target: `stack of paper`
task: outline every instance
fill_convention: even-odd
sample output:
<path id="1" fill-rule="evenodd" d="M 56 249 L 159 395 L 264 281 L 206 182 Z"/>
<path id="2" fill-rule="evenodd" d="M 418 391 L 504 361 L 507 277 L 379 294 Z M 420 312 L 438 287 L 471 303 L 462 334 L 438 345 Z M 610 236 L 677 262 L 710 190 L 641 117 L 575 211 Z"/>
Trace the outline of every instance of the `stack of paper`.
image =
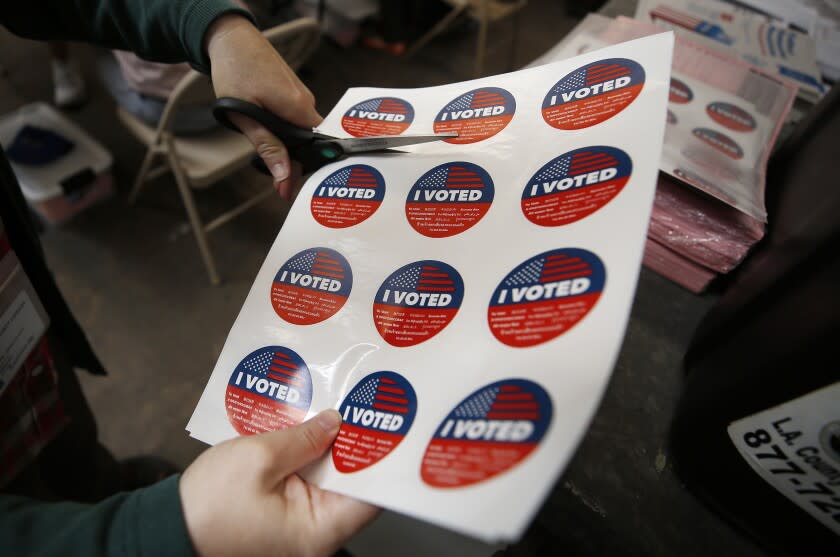
<path id="1" fill-rule="evenodd" d="M 754 12 L 793 26 L 810 35 L 816 43 L 816 58 L 823 76 L 830 81 L 837 81 L 840 77 L 840 3 L 836 0 L 737 0 L 741 4 L 747 6 Z"/>
<path id="2" fill-rule="evenodd" d="M 817 49 L 813 38 L 806 33 L 770 21 L 765 17 L 734 8 L 731 4 L 714 0 L 639 0 L 635 18 L 677 31 L 678 35 L 687 36 L 704 45 L 740 59 L 768 72 L 774 73 L 796 83 L 800 88 L 799 93 L 802 98 L 811 102 L 817 101 L 828 89 L 821 79 L 821 74 L 817 64 Z"/>

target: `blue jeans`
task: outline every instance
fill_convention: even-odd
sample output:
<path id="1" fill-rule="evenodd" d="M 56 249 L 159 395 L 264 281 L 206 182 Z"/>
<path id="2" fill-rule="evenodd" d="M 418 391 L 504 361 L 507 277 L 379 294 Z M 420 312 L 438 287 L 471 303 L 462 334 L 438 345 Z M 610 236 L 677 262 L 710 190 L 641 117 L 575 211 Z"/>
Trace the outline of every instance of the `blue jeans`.
<path id="1" fill-rule="evenodd" d="M 131 114 L 151 126 L 157 126 L 166 105 L 166 100 L 141 93 L 129 87 L 114 56 L 109 53 L 98 58 L 98 72 L 106 87 L 119 106 Z M 218 125 L 212 114 L 210 105 L 182 105 L 177 110 L 170 124 L 170 130 L 177 135 L 198 134 L 212 130 Z"/>

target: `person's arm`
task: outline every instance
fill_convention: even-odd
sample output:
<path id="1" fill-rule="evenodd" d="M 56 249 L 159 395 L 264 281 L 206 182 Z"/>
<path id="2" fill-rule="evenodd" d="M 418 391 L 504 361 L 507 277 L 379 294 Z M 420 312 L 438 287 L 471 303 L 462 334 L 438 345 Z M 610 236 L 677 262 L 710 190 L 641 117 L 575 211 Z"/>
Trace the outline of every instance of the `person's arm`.
<path id="1" fill-rule="evenodd" d="M 95 505 L 67 502 L 44 502 L 22 497 L 0 494 L 0 547 L 8 548 L 14 555 L 99 556 L 189 556 L 194 554 L 183 516 L 179 494 L 179 476 L 174 476 L 150 487 L 115 495 Z"/>
<path id="2" fill-rule="evenodd" d="M 230 0 L 27 0 L 23 2 L 0 2 L 0 22 L 14 33 L 28 38 L 76 40 L 91 42 L 114 49 L 130 50 L 147 59 L 163 62 L 187 61 L 197 70 L 211 74 L 217 96 L 233 96 L 255 103 L 272 111 L 285 120 L 300 127 L 312 128 L 323 120 L 315 108 L 314 97 L 254 25 L 249 12 Z M 273 175 L 275 187 L 285 199 L 290 199 L 294 180 L 288 154 L 283 144 L 255 122 L 239 114 L 230 118 L 242 129 Z"/>
<path id="3" fill-rule="evenodd" d="M 113 496 L 97 504 L 49 503 L 8 495 L 0 495 L 0 547 L 12 549 L 15 555 L 113 557 L 182 557 L 197 554 L 202 557 L 327 556 L 332 554 L 353 534 L 374 518 L 378 511 L 375 507 L 350 498 L 322 490 L 303 481 L 295 472 L 318 459 L 328 450 L 338 432 L 341 420 L 336 410 L 327 410 L 295 428 L 234 439 L 208 449 L 180 476 L 175 476 L 149 487 Z"/>
<path id="4" fill-rule="evenodd" d="M 12 32 L 23 37 L 41 40 L 65 40 L 91 42 L 113 49 L 129 50 L 144 58 L 160 62 L 188 62 L 195 68 L 207 74 L 210 67 L 204 46 L 205 34 L 212 23 L 222 15 L 234 13 L 251 21 L 251 13 L 231 0 L 28 0 L 21 2 L 0 2 L 0 22 Z"/>

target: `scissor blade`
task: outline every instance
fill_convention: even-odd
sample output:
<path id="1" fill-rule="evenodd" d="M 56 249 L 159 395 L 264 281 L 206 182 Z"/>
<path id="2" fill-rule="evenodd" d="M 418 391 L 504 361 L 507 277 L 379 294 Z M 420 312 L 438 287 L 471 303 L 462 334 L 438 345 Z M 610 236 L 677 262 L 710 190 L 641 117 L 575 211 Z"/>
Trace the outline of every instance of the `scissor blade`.
<path id="1" fill-rule="evenodd" d="M 358 153 L 376 151 L 381 151 L 393 148 L 442 140 L 457 137 L 458 133 L 442 133 L 441 134 L 415 135 L 377 136 L 368 137 L 336 139 L 331 140 L 342 148 L 346 154 Z"/>

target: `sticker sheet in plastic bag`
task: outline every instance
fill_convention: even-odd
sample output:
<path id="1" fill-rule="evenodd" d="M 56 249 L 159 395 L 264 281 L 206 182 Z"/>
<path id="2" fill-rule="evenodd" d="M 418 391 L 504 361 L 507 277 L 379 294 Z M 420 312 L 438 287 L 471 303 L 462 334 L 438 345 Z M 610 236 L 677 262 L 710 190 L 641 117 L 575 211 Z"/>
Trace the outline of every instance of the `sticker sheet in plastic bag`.
<path id="1" fill-rule="evenodd" d="M 351 157 L 320 169 L 307 180 L 255 280 L 187 428 L 193 436 L 208 443 L 294 425 L 326 408 L 337 408 L 344 420 L 331 454 L 303 474 L 319 486 L 490 541 L 519 537 L 573 454 L 602 396 L 621 344 L 637 280 L 654 192 L 665 124 L 673 35 L 666 32 L 560 62 L 509 74 L 424 89 L 349 89 L 319 129 L 330 135 L 349 136 L 456 131 L 458 138 L 411 147 L 408 152 Z"/>

